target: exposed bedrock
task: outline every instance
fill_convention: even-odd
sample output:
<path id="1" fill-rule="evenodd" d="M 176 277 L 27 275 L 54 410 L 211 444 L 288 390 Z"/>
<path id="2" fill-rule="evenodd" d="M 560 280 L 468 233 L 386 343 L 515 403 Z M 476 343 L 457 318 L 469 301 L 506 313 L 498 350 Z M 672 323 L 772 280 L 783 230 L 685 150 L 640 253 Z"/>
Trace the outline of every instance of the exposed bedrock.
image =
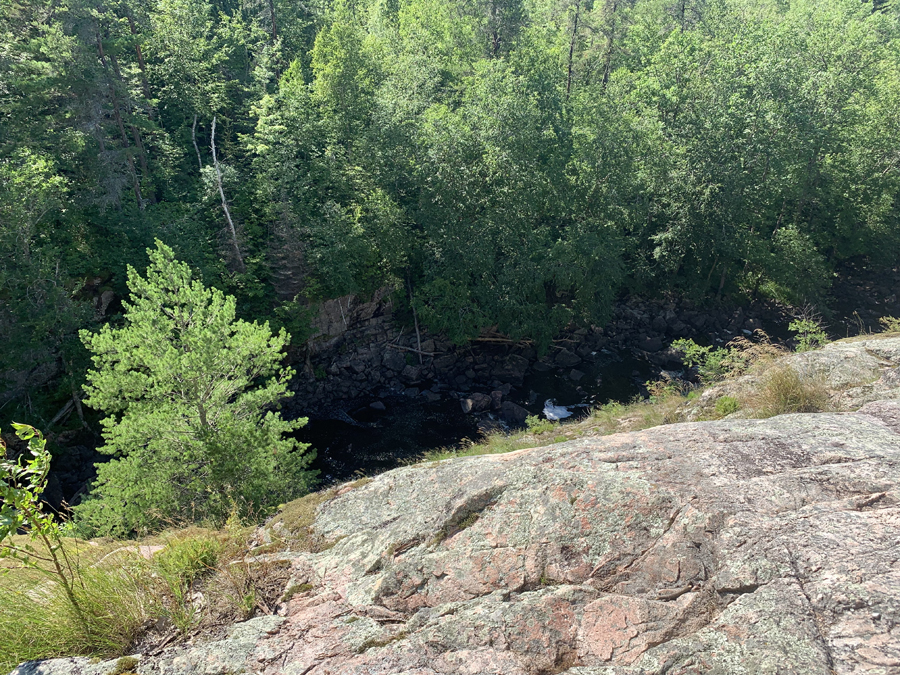
<path id="1" fill-rule="evenodd" d="M 205 674 L 242 672 L 301 675 L 352 674 L 642 675 L 804 673 L 900 673 L 900 402 L 880 400 L 855 413 L 787 415 L 766 420 L 730 420 L 672 425 L 635 433 L 585 439 L 503 455 L 464 458 L 396 469 L 321 505 L 315 526 L 319 534 L 337 543 L 323 553 L 291 553 L 296 594 L 279 609 L 282 616 L 257 618 L 235 628 L 239 636 L 212 645 L 176 648 L 140 663 L 138 673 Z"/>

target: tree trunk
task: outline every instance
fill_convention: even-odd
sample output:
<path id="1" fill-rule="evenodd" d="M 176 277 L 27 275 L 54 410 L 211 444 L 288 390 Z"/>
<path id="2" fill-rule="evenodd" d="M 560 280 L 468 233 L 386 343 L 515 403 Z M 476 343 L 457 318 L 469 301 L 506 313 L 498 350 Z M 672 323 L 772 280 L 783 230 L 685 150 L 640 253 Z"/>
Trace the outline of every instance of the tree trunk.
<path id="1" fill-rule="evenodd" d="M 192 128 L 192 141 L 194 146 L 198 161 L 199 167 L 202 171 L 203 166 L 201 157 L 198 145 L 196 139 L 196 134 L 197 116 L 195 113 Z"/>
<path id="2" fill-rule="evenodd" d="M 274 0 L 268 0 L 268 4 L 270 12 L 271 22 L 271 33 L 273 42 L 277 40 L 278 36 L 277 32 L 276 17 L 274 5 Z"/>
<path id="3" fill-rule="evenodd" d="M 239 266 L 239 271 L 243 272 L 245 268 L 239 246 L 235 227 L 229 210 L 224 192 L 221 173 L 216 153 L 215 142 L 216 116 L 214 116 L 211 127 L 211 148 L 218 188 L 227 222 L 230 232 L 235 255 Z"/>
<path id="4" fill-rule="evenodd" d="M 604 70 L 602 78 L 602 86 L 605 90 L 609 80 L 611 72 L 611 64 L 614 47 L 616 24 L 616 14 L 618 7 L 618 3 L 614 0 L 612 3 L 610 15 L 611 15 L 607 46 L 604 56 Z"/>
<path id="5" fill-rule="evenodd" d="M 133 124 L 129 124 L 133 140 L 138 151 L 138 158 L 141 166 L 142 178 L 149 180 L 150 175 L 147 157 L 144 147 L 139 129 Z M 111 54 L 109 58 L 118 81 L 125 84 L 116 57 Z M 130 102 L 126 97 L 125 102 L 126 111 L 130 116 L 133 115 L 133 110 Z M 148 194 L 149 200 L 152 204 L 156 204 L 156 197 L 152 189 Z"/>
<path id="6" fill-rule="evenodd" d="M 567 101 L 570 95 L 573 77 L 573 66 L 574 52 L 577 40 L 577 35 L 580 12 L 580 0 L 575 3 L 575 13 L 572 32 L 569 49 L 567 73 L 566 98 Z"/>

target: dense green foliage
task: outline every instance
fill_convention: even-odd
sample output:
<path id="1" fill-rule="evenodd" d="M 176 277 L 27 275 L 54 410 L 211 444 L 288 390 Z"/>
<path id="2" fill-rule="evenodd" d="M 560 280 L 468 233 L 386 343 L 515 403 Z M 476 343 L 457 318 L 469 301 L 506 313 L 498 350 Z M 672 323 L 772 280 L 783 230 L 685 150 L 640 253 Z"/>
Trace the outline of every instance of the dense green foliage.
<path id="1" fill-rule="evenodd" d="M 0 404 L 4 414 L 47 420 L 79 390 L 87 364 L 76 330 L 108 318 L 89 306 L 106 289 L 125 297 L 126 265 L 144 266 L 144 249 L 159 237 L 210 284 L 236 296 L 241 315 L 286 325 L 300 341 L 307 307 L 319 300 L 392 284 L 413 301 L 421 321 L 461 342 L 492 326 L 514 337 L 532 337 L 543 345 L 568 322 L 604 322 L 616 292 L 675 290 L 700 298 L 769 296 L 789 301 L 815 300 L 828 287 L 833 267 L 848 256 L 895 257 L 900 252 L 898 138 L 900 128 L 900 13 L 893 3 L 844 0 L 355 0 L 236 2 L 229 0 L 0 0 L 0 338 Z"/>
<path id="2" fill-rule="evenodd" d="M 283 330 L 274 336 L 266 325 L 235 320 L 235 299 L 192 279 L 189 267 L 175 260 L 172 250 L 158 242 L 145 278 L 129 267 L 131 302 L 126 303 L 123 327 L 105 326 L 96 334 L 83 330 L 81 337 L 92 354 L 96 370 L 87 371 L 86 404 L 110 414 L 103 422 L 105 444 L 100 451 L 114 458 L 98 467 L 98 476 L 88 499 L 76 507 L 76 523 L 89 531 L 121 536 L 155 530 L 169 522 L 224 521 L 235 509 L 239 515 L 252 514 L 307 492 L 311 476 L 304 469 L 309 460 L 305 445 L 282 436 L 306 424 L 305 418 L 290 423 L 270 408 L 289 395 L 286 384 L 293 371 L 279 366 L 288 336 Z"/>

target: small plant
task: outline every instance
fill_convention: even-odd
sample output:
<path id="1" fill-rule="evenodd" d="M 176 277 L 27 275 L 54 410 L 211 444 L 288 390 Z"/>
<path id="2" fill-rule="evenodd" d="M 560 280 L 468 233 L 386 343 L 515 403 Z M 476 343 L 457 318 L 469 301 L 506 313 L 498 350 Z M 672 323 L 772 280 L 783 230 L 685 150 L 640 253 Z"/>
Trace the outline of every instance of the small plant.
<path id="1" fill-rule="evenodd" d="M 721 348 L 699 346 L 691 339 L 680 339 L 673 342 L 672 346 L 684 354 L 684 363 L 689 366 L 696 366 L 702 382 L 707 384 L 747 373 L 754 365 L 771 360 L 783 354 L 784 350 L 771 342 L 767 334 L 761 330 L 756 330 L 752 340 L 742 336 L 735 338 Z"/>
<path id="2" fill-rule="evenodd" d="M 474 511 L 461 520 L 457 526 L 459 530 L 463 530 L 468 528 L 475 524 L 480 518 L 480 512 Z"/>
<path id="3" fill-rule="evenodd" d="M 156 572 L 165 585 L 165 593 L 168 597 L 166 613 L 174 626 L 183 634 L 188 633 L 199 621 L 198 609 L 193 598 L 195 582 L 205 575 L 213 571 L 218 563 L 220 548 L 219 543 L 211 538 L 201 537 L 173 541 L 155 556 L 154 565 Z"/>
<path id="4" fill-rule="evenodd" d="M 796 333 L 796 338 L 798 345 L 796 351 L 801 352 L 811 351 L 822 347 L 828 343 L 828 338 L 819 319 L 814 315 L 806 312 L 805 315 L 789 323 L 789 330 Z"/>
<path id="5" fill-rule="evenodd" d="M 314 371 L 314 375 L 315 379 L 319 381 L 327 379 L 327 373 L 323 366 L 317 366 Z"/>
<path id="6" fill-rule="evenodd" d="M 716 414 L 720 417 L 725 417 L 739 410 L 740 404 L 736 398 L 729 396 L 722 396 L 716 401 L 715 408 Z"/>
<path id="7" fill-rule="evenodd" d="M 46 441 L 40 431 L 28 425 L 13 423 L 18 438 L 28 441 L 28 451 L 32 456 L 30 460 L 12 462 L 5 459 L 6 444 L 0 438 L 0 450 L 3 454 L 3 460 L 0 464 L 0 549 L 0 559 L 11 558 L 25 566 L 47 575 L 62 588 L 75 614 L 83 621 L 83 610 L 75 594 L 74 586 L 81 581 L 77 571 L 73 566 L 64 546 L 59 526 L 52 514 L 45 513 L 40 498 L 46 487 L 51 458 L 46 446 Z M 30 543 L 13 544 L 12 538 L 20 530 L 26 530 L 31 542 L 40 542 L 40 551 Z"/>
<path id="8" fill-rule="evenodd" d="M 879 319 L 879 322 L 882 326 L 885 332 L 890 332 L 892 333 L 896 332 L 900 333 L 900 318 L 889 316 L 887 317 L 883 317 Z"/>
<path id="9" fill-rule="evenodd" d="M 728 348 L 716 348 L 699 345 L 691 339 L 678 339 L 671 344 L 673 348 L 680 351 L 684 354 L 683 360 L 686 365 L 690 367 L 696 366 L 701 380 L 705 382 L 714 382 L 725 378 L 734 368 L 734 354 Z"/>
<path id="10" fill-rule="evenodd" d="M 136 669 L 139 664 L 139 659 L 132 656 L 125 656 L 127 657 L 122 657 L 117 660 L 114 669 L 108 675 L 127 675 L 136 671 Z"/>
<path id="11" fill-rule="evenodd" d="M 526 427 L 529 433 L 539 434 L 554 430 L 555 424 L 549 420 L 543 419 L 536 415 L 531 415 L 526 417 Z"/>
<path id="12" fill-rule="evenodd" d="M 303 583 L 301 584 L 293 584 L 287 588 L 281 598 L 281 602 L 288 602 L 294 595 L 304 593 L 313 590 L 313 585 L 308 583 Z"/>

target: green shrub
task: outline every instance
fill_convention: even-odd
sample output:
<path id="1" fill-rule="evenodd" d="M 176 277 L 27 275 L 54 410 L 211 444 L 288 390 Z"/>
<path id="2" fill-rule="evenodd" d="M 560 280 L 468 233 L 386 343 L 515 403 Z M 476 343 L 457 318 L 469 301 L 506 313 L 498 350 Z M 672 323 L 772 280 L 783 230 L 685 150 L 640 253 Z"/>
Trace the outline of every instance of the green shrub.
<path id="1" fill-rule="evenodd" d="M 725 417 L 739 410 L 740 406 L 738 401 L 736 398 L 729 396 L 722 396 L 716 401 L 715 408 L 716 414 L 720 417 Z"/>
<path id="2" fill-rule="evenodd" d="M 895 332 L 900 333 L 900 318 L 897 318 L 890 316 L 886 317 L 879 318 L 879 322 L 882 326 L 885 332 L 889 332 L 893 333 Z"/>
<path id="3" fill-rule="evenodd" d="M 551 431 L 557 426 L 551 421 L 535 415 L 526 416 L 526 427 L 529 433 L 539 434 Z"/>
<path id="4" fill-rule="evenodd" d="M 699 345 L 691 339 L 679 339 L 672 342 L 672 347 L 684 354 L 683 359 L 684 363 L 690 367 L 696 366 L 701 380 L 705 382 L 713 382 L 723 379 L 733 370 L 735 355 L 729 348 L 716 348 Z"/>
<path id="5" fill-rule="evenodd" d="M 742 336 L 735 338 L 721 348 L 700 346 L 690 339 L 680 339 L 673 342 L 672 347 L 684 353 L 683 362 L 689 366 L 696 366 L 702 383 L 710 383 L 744 374 L 750 370 L 755 364 L 770 361 L 784 353 L 784 349 L 771 343 L 767 334 L 761 330 L 756 330 L 752 340 Z"/>
<path id="6" fill-rule="evenodd" d="M 789 330 L 797 334 L 795 338 L 798 344 L 796 351 L 801 352 L 809 351 L 821 348 L 828 343 L 828 338 L 819 320 L 815 316 L 797 318 L 789 324 Z"/>

